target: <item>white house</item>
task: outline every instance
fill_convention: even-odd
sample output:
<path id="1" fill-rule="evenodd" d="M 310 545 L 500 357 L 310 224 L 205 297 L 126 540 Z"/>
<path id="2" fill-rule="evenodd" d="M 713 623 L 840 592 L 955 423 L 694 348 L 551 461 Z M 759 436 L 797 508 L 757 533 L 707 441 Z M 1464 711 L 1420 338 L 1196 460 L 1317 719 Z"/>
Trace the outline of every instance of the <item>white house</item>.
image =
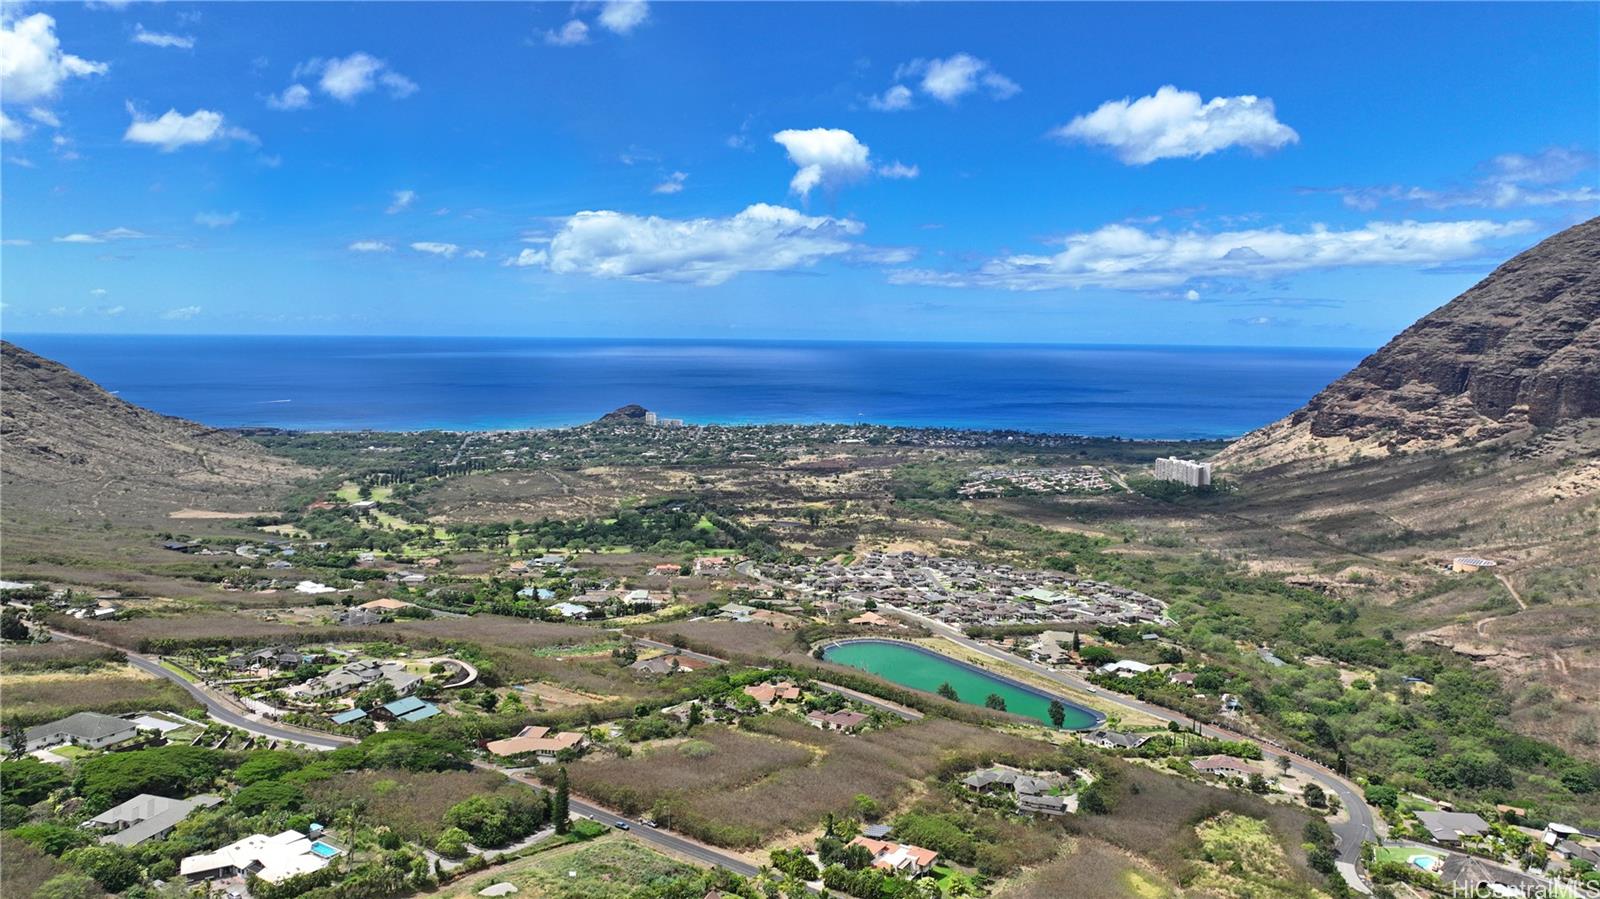
<path id="1" fill-rule="evenodd" d="M 255 834 L 211 852 L 184 858 L 180 865 L 180 873 L 191 882 L 253 874 L 264 881 L 275 884 L 295 876 L 320 870 L 327 865 L 328 859 L 317 853 L 309 839 L 298 831 L 288 830 L 272 836 Z"/>
<path id="2" fill-rule="evenodd" d="M 79 712 L 62 719 L 27 729 L 26 734 L 26 751 L 66 744 L 70 744 L 92 749 L 98 749 L 133 738 L 138 734 L 134 722 L 94 712 Z"/>

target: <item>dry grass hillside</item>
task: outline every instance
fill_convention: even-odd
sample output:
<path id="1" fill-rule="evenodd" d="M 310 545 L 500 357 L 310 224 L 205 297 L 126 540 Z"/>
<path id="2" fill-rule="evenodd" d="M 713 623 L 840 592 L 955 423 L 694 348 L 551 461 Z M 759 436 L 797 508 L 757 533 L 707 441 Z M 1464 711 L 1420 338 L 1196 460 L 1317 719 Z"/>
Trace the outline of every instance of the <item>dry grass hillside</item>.
<path id="1" fill-rule="evenodd" d="M 208 514 L 247 513 L 271 508 L 276 497 L 295 480 L 311 474 L 309 470 L 269 454 L 242 438 L 144 409 L 121 400 L 73 371 L 8 342 L 0 342 L 0 472 L 3 476 L 4 516 L 8 525 L 35 518 L 93 523 L 161 520 L 172 516 L 202 518 Z"/>

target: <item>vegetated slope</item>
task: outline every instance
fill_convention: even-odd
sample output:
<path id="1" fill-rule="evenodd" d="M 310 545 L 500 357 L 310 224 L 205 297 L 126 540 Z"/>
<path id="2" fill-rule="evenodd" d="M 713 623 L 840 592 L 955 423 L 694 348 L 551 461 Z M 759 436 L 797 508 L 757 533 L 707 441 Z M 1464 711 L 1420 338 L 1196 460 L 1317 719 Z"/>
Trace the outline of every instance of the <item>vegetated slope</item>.
<path id="1" fill-rule="evenodd" d="M 1600 687 L 1600 563 L 1594 552 L 1600 530 L 1600 222 L 1600 217 L 1562 231 L 1509 261 L 1463 295 L 1425 316 L 1293 414 L 1236 442 L 1216 458 L 1223 472 L 1240 490 L 1216 504 L 1238 519 L 1325 541 L 1333 555 L 1360 564 L 1361 555 L 1412 588 L 1393 590 L 1386 599 L 1406 607 L 1412 641 L 1434 642 L 1500 672 L 1510 684 L 1553 689 L 1558 705 L 1512 711 L 1520 729 L 1546 737 L 1584 755 L 1600 754 L 1594 735 L 1599 720 L 1584 706 Z M 1500 563 L 1491 571 L 1471 578 L 1442 572 L 1452 556 L 1480 556 Z"/>
<path id="2" fill-rule="evenodd" d="M 1454 446 L 1600 416 L 1600 217 L 1563 230 L 1505 263 L 1468 291 L 1417 321 L 1290 416 L 1243 438 L 1218 459 L 1233 467 L 1251 467 L 1311 455 L 1338 455 L 1356 450 L 1371 454 Z"/>
<path id="3" fill-rule="evenodd" d="M 221 513 L 263 510 L 295 480 L 313 472 L 267 453 L 240 437 L 151 411 L 121 400 L 72 370 L 8 342 L 0 341 L 0 472 L 5 519 L 9 526 L 28 518 L 121 520 L 160 517 L 184 507 Z"/>

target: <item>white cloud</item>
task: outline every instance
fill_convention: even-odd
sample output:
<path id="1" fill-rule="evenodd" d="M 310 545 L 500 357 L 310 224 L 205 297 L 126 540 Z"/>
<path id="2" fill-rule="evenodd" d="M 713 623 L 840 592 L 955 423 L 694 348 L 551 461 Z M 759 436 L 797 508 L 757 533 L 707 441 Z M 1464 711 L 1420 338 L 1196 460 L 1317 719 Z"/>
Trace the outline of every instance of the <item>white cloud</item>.
<path id="1" fill-rule="evenodd" d="M 916 179 L 920 174 L 920 168 L 915 165 L 906 165 L 898 161 L 881 166 L 876 171 L 882 177 L 892 179 Z"/>
<path id="2" fill-rule="evenodd" d="M 1299 141 L 1299 136 L 1293 129 L 1277 120 L 1272 99 L 1253 96 L 1217 97 L 1202 104 L 1201 95 L 1166 85 L 1151 96 L 1106 102 L 1093 112 L 1078 117 L 1051 132 L 1056 137 L 1107 147 L 1125 164 L 1142 165 L 1165 158 L 1199 158 L 1237 145 L 1261 154 Z"/>
<path id="3" fill-rule="evenodd" d="M 30 108 L 28 112 L 29 117 L 39 123 L 54 128 L 59 128 L 61 125 L 59 118 L 50 110 L 35 106 Z"/>
<path id="4" fill-rule="evenodd" d="M 313 59 L 296 67 L 294 74 L 295 79 L 311 75 L 318 75 L 318 87 L 325 93 L 343 103 L 352 103 L 361 96 L 381 86 L 396 100 L 408 97 L 419 89 L 415 82 L 392 69 L 387 62 L 364 52 L 357 52 L 343 58 Z"/>
<path id="5" fill-rule="evenodd" d="M 199 315 L 203 309 L 197 305 L 190 305 L 171 309 L 161 313 L 160 318 L 167 320 L 189 320 Z"/>
<path id="6" fill-rule="evenodd" d="M 94 233 L 77 232 L 53 238 L 54 242 L 78 244 L 98 244 L 112 241 L 147 238 L 151 235 L 121 226 Z"/>
<path id="7" fill-rule="evenodd" d="M 136 24 L 136 29 L 132 38 L 134 42 L 156 47 L 169 48 L 192 49 L 196 43 L 192 36 L 147 31 L 142 24 Z"/>
<path id="8" fill-rule="evenodd" d="M 28 126 L 11 118 L 0 112 L 0 140 L 9 141 L 18 141 L 24 139 L 29 132 Z"/>
<path id="9" fill-rule="evenodd" d="M 598 20 L 602 26 L 617 34 L 627 34 L 647 20 L 649 13 L 648 3 L 643 0 L 606 0 L 602 7 Z"/>
<path id="10" fill-rule="evenodd" d="M 560 46 L 564 47 L 581 45 L 589 42 L 589 26 L 580 19 L 572 19 L 566 23 L 558 30 L 547 30 L 544 35 L 545 43 L 554 46 Z"/>
<path id="11" fill-rule="evenodd" d="M 0 17 L 0 94 L 6 103 L 26 103 L 51 99 L 56 96 L 62 83 L 71 78 L 103 74 L 109 69 L 105 63 L 94 62 L 63 52 L 54 30 L 56 21 L 46 13 L 37 13 L 22 18 Z"/>
<path id="12" fill-rule="evenodd" d="M 1266 278 L 1319 269 L 1391 265 L 1427 266 L 1483 254 L 1485 241 L 1525 232 L 1533 226 L 1529 221 L 1498 223 L 1481 220 L 1445 222 L 1374 222 L 1357 229 L 1338 231 L 1319 225 L 1300 233 L 1274 228 L 1212 233 L 1193 229 L 1180 232 L 1148 231 L 1125 224 L 1107 225 L 1095 231 L 1067 235 L 1062 251 L 1051 255 L 1014 255 L 992 259 L 971 272 L 906 271 L 893 273 L 890 281 L 956 287 L 983 287 L 1023 291 L 1087 287 L 1140 290 L 1178 287 L 1196 278 Z"/>
<path id="13" fill-rule="evenodd" d="M 958 53 L 944 59 L 918 60 L 902 67 L 897 77 L 921 72 L 922 77 L 920 85 L 922 90 L 941 102 L 951 104 L 982 87 L 993 99 L 1002 100 L 1013 96 L 1022 89 L 1015 82 L 994 70 L 987 61 L 978 59 L 967 53 Z"/>
<path id="14" fill-rule="evenodd" d="M 310 104 L 311 91 L 303 85 L 296 83 L 285 88 L 280 94 L 267 96 L 266 103 L 269 108 L 286 111 L 297 110 L 307 108 Z"/>
<path id="15" fill-rule="evenodd" d="M 440 256 L 447 258 L 453 258 L 460 249 L 458 245 L 451 243 L 424 241 L 410 243 L 411 248 L 419 252 Z"/>
<path id="16" fill-rule="evenodd" d="M 393 246 L 385 242 L 377 240 L 359 240 L 350 244 L 347 248 L 349 251 L 363 253 L 390 252 Z"/>
<path id="17" fill-rule="evenodd" d="M 240 218 L 240 212 L 235 211 L 227 213 L 213 212 L 201 212 L 196 214 L 194 218 L 195 223 L 211 228 L 222 228 L 229 227 L 238 222 Z"/>
<path id="18" fill-rule="evenodd" d="M 523 248 L 517 256 L 507 258 L 502 264 L 506 266 L 521 267 L 544 266 L 548 260 L 548 253 L 544 250 Z"/>
<path id="19" fill-rule="evenodd" d="M 1194 289 L 1188 289 L 1184 295 L 1184 299 L 1191 302 L 1198 302 L 1201 298 L 1200 293 Z"/>
<path id="20" fill-rule="evenodd" d="M 487 252 L 480 249 L 471 249 L 464 254 L 464 258 L 473 259 L 481 259 L 487 257 Z"/>
<path id="21" fill-rule="evenodd" d="M 107 307 L 100 310 L 102 315 L 114 317 L 122 314 L 126 309 L 126 307 L 122 305 L 117 305 L 115 306 Z"/>
<path id="22" fill-rule="evenodd" d="M 6 238 L 0 240 L 0 245 L 9 246 L 28 246 L 32 245 L 32 240 L 23 238 Z"/>
<path id="23" fill-rule="evenodd" d="M 227 125 L 222 114 L 211 110 L 199 109 L 188 115 L 184 115 L 171 108 L 157 119 L 144 119 L 130 101 L 126 107 L 133 120 L 124 135 L 124 141 L 158 146 L 163 152 L 170 152 L 188 145 L 235 140 L 257 143 L 255 136 L 244 129 Z"/>
<path id="24" fill-rule="evenodd" d="M 1308 192 L 1338 194 L 1346 207 L 1370 212 L 1387 202 L 1417 205 L 1433 209 L 1443 209 L 1464 207 L 1500 209 L 1527 207 L 1600 203 L 1600 190 L 1588 183 L 1560 185 L 1595 167 L 1595 158 L 1589 154 L 1564 148 L 1550 148 L 1535 154 L 1510 153 L 1497 156 L 1481 167 L 1482 174 L 1475 182 L 1463 187 L 1448 189 L 1434 189 L 1396 185 L 1364 187 L 1342 187 Z"/>
<path id="25" fill-rule="evenodd" d="M 823 259 L 849 253 L 864 226 L 855 220 L 808 216 L 788 208 L 757 203 L 730 217 L 679 220 L 609 211 L 583 211 L 567 219 L 546 250 L 525 250 L 512 265 L 545 265 L 556 274 L 582 274 L 600 278 L 713 286 L 746 272 L 790 270 L 809 266 Z"/>
<path id="26" fill-rule="evenodd" d="M 94 288 L 89 290 L 90 295 L 98 298 L 107 295 L 108 291 L 103 288 Z"/>
<path id="27" fill-rule="evenodd" d="M 808 196 L 811 190 L 819 186 L 833 189 L 871 174 L 869 148 L 848 131 L 840 129 L 815 128 L 807 130 L 788 129 L 777 133 L 772 138 L 786 149 L 790 160 L 799 168 L 790 183 L 791 190 L 803 197 Z"/>
<path id="28" fill-rule="evenodd" d="M 896 84 L 887 89 L 883 94 L 868 98 L 868 104 L 871 108 L 882 111 L 898 111 L 907 109 L 912 106 L 913 94 L 912 90 L 904 85 Z"/>
<path id="29" fill-rule="evenodd" d="M 676 194 L 683 191 L 688 174 L 680 171 L 675 171 L 659 184 L 652 188 L 652 193 L 659 194 Z"/>
<path id="30" fill-rule="evenodd" d="M 406 210 L 413 204 L 417 197 L 416 192 L 408 189 L 393 191 L 391 204 L 386 209 L 387 214 L 394 215 Z"/>

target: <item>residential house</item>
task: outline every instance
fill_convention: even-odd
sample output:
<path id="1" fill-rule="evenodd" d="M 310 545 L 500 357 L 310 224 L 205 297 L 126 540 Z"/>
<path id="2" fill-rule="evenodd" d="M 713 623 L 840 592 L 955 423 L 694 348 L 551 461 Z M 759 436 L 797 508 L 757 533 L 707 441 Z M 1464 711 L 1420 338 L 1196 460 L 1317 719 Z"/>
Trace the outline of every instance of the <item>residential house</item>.
<path id="1" fill-rule="evenodd" d="M 360 605 L 355 608 L 381 613 L 393 613 L 405 608 L 411 608 L 415 604 L 391 598 L 380 598 Z"/>
<path id="2" fill-rule="evenodd" d="M 1184 686 L 1193 687 L 1195 683 L 1197 675 L 1193 672 L 1175 672 L 1170 675 L 1168 679 L 1170 683 Z"/>
<path id="3" fill-rule="evenodd" d="M 1454 844 L 1465 838 L 1480 836 L 1488 832 L 1489 825 L 1478 814 L 1447 811 L 1419 811 L 1414 814 L 1418 820 L 1429 833 L 1435 842 Z"/>
<path id="4" fill-rule="evenodd" d="M 858 835 L 850 844 L 863 846 L 871 853 L 873 866 L 882 869 L 911 876 L 918 876 L 929 872 L 938 858 L 938 852 L 913 845 L 877 840 Z"/>
<path id="5" fill-rule="evenodd" d="M 647 674 L 666 675 L 682 671 L 692 671 L 711 666 L 713 663 L 702 659 L 677 653 L 669 653 L 646 659 L 642 659 L 629 666 L 631 670 Z"/>
<path id="6" fill-rule="evenodd" d="M 820 711 L 813 711 L 807 714 L 807 721 L 813 726 L 821 729 L 853 732 L 869 720 L 869 716 L 852 710 L 842 710 L 837 712 L 827 713 Z"/>
<path id="7" fill-rule="evenodd" d="M 754 699 L 763 707 L 771 706 L 774 702 L 785 701 L 798 701 L 803 696 L 799 687 L 787 681 L 783 681 L 775 684 L 769 684 L 765 683 L 745 686 L 743 692 Z"/>
<path id="8" fill-rule="evenodd" d="M 751 615 L 760 610 L 754 607 L 742 604 L 730 602 L 720 607 L 719 612 L 720 616 L 737 621 L 751 621 Z"/>
<path id="9" fill-rule="evenodd" d="M 1600 868 L 1600 852 L 1588 847 L 1583 846 L 1570 840 L 1563 840 L 1552 847 L 1554 852 L 1569 862 L 1576 861 L 1585 862 L 1594 867 Z"/>
<path id="10" fill-rule="evenodd" d="M 569 602 L 561 602 L 550 605 L 548 608 L 568 618 L 586 618 L 592 610 L 587 606 Z"/>
<path id="11" fill-rule="evenodd" d="M 1119 677 L 1128 678 L 1153 670 L 1153 666 L 1134 660 L 1125 659 L 1099 666 L 1098 672 L 1103 675 L 1115 674 Z"/>
<path id="12" fill-rule="evenodd" d="M 1572 826 L 1554 822 L 1549 822 L 1541 836 L 1543 843 L 1548 847 L 1553 847 L 1562 841 L 1576 839 L 1582 831 Z"/>
<path id="13" fill-rule="evenodd" d="M 541 763 L 555 763 L 558 754 L 566 750 L 580 751 L 587 745 L 587 739 L 579 732 L 553 732 L 546 726 L 527 726 L 514 737 L 488 742 L 485 748 L 492 754 L 504 757 L 531 754 Z"/>
<path id="14" fill-rule="evenodd" d="M 357 708 L 339 713 L 335 715 L 331 716 L 330 720 L 335 724 L 341 725 L 350 724 L 368 717 L 367 711 Z"/>
<path id="15" fill-rule="evenodd" d="M 1459 853 L 1449 853 L 1437 873 L 1444 887 L 1455 895 L 1478 896 L 1524 896 L 1545 895 L 1548 888 L 1533 878 L 1490 863 L 1477 857 Z"/>
<path id="16" fill-rule="evenodd" d="M 399 696 L 409 695 L 421 684 L 423 677 L 405 670 L 404 665 L 394 661 L 361 660 L 345 664 L 325 674 L 306 681 L 289 691 L 315 699 L 321 699 L 367 688 L 380 680 L 387 681 Z"/>
<path id="17" fill-rule="evenodd" d="M 726 574 L 730 568 L 730 560 L 726 557 L 702 557 L 694 560 L 692 568 L 694 574 L 701 575 Z"/>
<path id="18" fill-rule="evenodd" d="M 365 627 L 384 623 L 384 618 L 379 613 L 363 608 L 358 608 L 343 609 L 334 616 L 334 623 L 341 627 Z"/>
<path id="19" fill-rule="evenodd" d="M 427 719 L 440 714 L 441 710 L 432 704 L 413 696 L 399 699 L 385 704 L 374 710 L 372 715 L 376 718 L 410 723 Z"/>
<path id="20" fill-rule="evenodd" d="M 1082 736 L 1084 741 L 1105 749 L 1126 750 L 1136 749 L 1151 739 L 1152 735 L 1148 734 L 1127 734 L 1108 729 L 1099 729 Z"/>
<path id="21" fill-rule="evenodd" d="M 1037 661 L 1049 664 L 1065 664 L 1071 661 L 1073 652 L 1071 648 L 1074 634 L 1066 631 L 1045 631 L 1039 635 L 1028 648 L 1029 654 Z"/>
<path id="22" fill-rule="evenodd" d="M 98 749 L 137 737 L 137 728 L 131 721 L 93 712 L 79 712 L 61 719 L 26 729 L 25 736 L 27 751 L 67 744 L 93 749 Z"/>
<path id="23" fill-rule="evenodd" d="M 312 842 L 298 831 L 288 830 L 272 836 L 254 834 L 212 852 L 186 857 L 180 862 L 180 873 L 192 883 L 208 880 L 222 879 L 253 874 L 263 881 L 275 884 L 296 876 L 320 870 L 328 864 L 328 860 L 313 849 Z"/>
<path id="24" fill-rule="evenodd" d="M 681 568 L 678 564 L 672 563 L 664 563 L 655 565 L 651 570 L 651 574 L 659 576 L 674 577 L 680 573 Z"/>
<path id="25" fill-rule="evenodd" d="M 1197 772 L 1226 779 L 1248 779 L 1251 774 L 1261 774 L 1260 769 L 1246 761 L 1235 757 L 1223 755 L 1214 755 L 1191 760 L 1189 764 Z"/>
<path id="26" fill-rule="evenodd" d="M 135 846 L 149 840 L 165 838 L 177 824 L 186 818 L 196 809 L 212 807 L 222 802 L 222 797 L 214 795 L 203 795 L 188 799 L 176 799 L 145 793 L 136 796 L 84 822 L 82 827 L 104 833 L 99 842 L 123 846 Z"/>
<path id="27" fill-rule="evenodd" d="M 883 627 L 898 626 L 898 622 L 881 615 L 874 611 L 867 611 L 851 619 L 847 622 L 853 625 L 859 625 Z"/>

